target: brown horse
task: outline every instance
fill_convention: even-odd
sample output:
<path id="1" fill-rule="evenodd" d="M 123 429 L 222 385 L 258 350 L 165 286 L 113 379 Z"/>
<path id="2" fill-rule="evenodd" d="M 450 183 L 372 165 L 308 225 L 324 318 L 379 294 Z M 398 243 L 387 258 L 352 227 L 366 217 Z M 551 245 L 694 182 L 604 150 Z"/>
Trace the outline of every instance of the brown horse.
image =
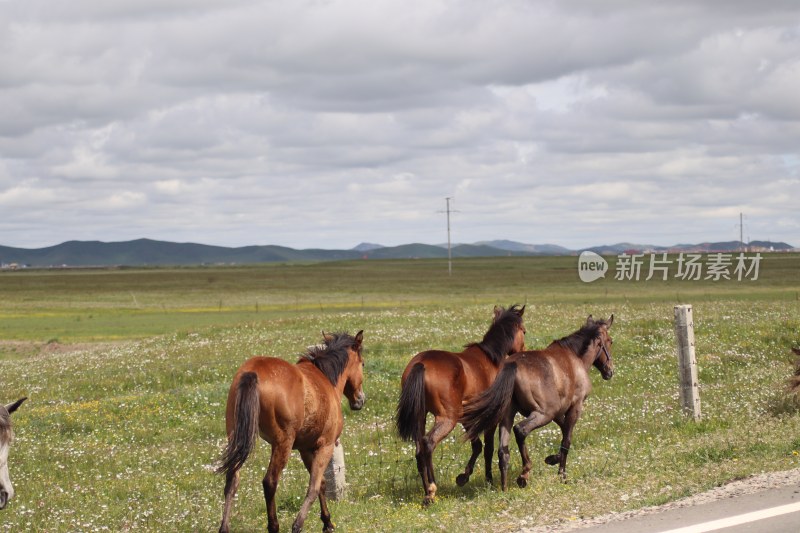
<path id="1" fill-rule="evenodd" d="M 6 406 L 0 405 L 0 510 L 4 509 L 9 501 L 14 497 L 14 490 L 9 476 L 8 467 L 8 458 L 10 445 L 13 439 L 13 433 L 11 423 L 10 414 L 16 411 L 17 408 L 28 398 L 24 397 Z"/>
<path id="2" fill-rule="evenodd" d="M 354 337 L 344 333 L 328 335 L 323 333 L 324 345 L 313 347 L 294 365 L 277 358 L 255 357 L 248 360 L 237 371 L 229 391 L 226 413 L 227 446 L 217 472 L 226 474 L 224 510 L 219 532 L 228 532 L 230 510 L 239 482 L 239 471 L 254 446 L 258 435 L 271 444 L 272 449 L 268 470 L 262 482 L 268 514 L 268 532 L 273 533 L 279 530 L 276 508 L 275 495 L 281 474 L 289 459 L 292 449 L 297 449 L 310 475 L 309 487 L 292 528 L 293 532 L 300 532 L 314 499 L 319 498 L 324 532 L 332 532 L 334 528 L 326 501 L 324 471 L 331 459 L 335 444 L 343 429 L 340 395 L 347 397 L 351 410 L 363 408 L 366 398 L 362 388 L 363 374 L 362 342 L 363 330 Z"/>
<path id="3" fill-rule="evenodd" d="M 531 464 L 524 439 L 534 430 L 554 420 L 562 429 L 562 439 L 559 453 L 546 457 L 545 462 L 551 465 L 558 464 L 560 477 L 566 481 L 566 462 L 574 427 L 581 414 L 584 400 L 592 390 L 588 370 L 594 364 L 606 381 L 612 377 L 613 371 L 610 348 L 613 342 L 607 331 L 613 323 L 613 315 L 607 320 L 593 320 L 591 314 L 582 328 L 569 336 L 552 342 L 545 350 L 519 352 L 509 357 L 505 362 L 492 386 L 465 406 L 461 421 L 466 430 L 466 438 L 471 440 L 487 429 L 500 424 L 500 434 L 498 455 L 502 489 L 507 490 L 510 430 L 517 412 L 527 417 L 513 428 L 522 459 L 523 469 L 516 481 L 520 487 L 526 487 Z"/>
<path id="4" fill-rule="evenodd" d="M 508 310 L 495 306 L 493 323 L 481 342 L 467 345 L 465 350 L 459 353 L 434 350 L 422 352 L 413 357 L 403 373 L 396 419 L 398 433 L 402 439 L 415 442 L 417 466 L 425 492 L 423 504 L 427 505 L 433 502 L 437 490 L 432 459 L 435 446 L 453 430 L 462 413 L 462 403 L 477 395 L 491 385 L 504 358 L 508 355 L 524 349 L 525 330 L 522 319 L 525 306 L 512 305 Z M 456 481 L 459 486 L 466 484 L 483 447 L 477 433 L 472 439 L 472 453 L 464 472 L 457 477 Z M 491 482 L 491 463 L 495 426 L 484 428 L 486 480 Z M 434 422 L 430 431 L 425 435 L 426 413 L 433 413 Z"/>

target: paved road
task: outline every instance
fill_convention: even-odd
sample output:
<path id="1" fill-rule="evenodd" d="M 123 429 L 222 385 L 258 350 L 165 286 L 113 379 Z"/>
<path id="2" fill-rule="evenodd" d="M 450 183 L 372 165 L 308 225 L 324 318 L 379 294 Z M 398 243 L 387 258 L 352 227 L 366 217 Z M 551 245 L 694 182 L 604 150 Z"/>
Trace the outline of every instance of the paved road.
<path id="1" fill-rule="evenodd" d="M 679 508 L 657 513 L 640 516 L 624 521 L 616 521 L 588 528 L 582 528 L 575 531 L 582 533 L 702 533 L 709 531 L 724 533 L 800 533 L 800 485 L 790 485 L 751 494 L 724 499 L 691 507 Z"/>

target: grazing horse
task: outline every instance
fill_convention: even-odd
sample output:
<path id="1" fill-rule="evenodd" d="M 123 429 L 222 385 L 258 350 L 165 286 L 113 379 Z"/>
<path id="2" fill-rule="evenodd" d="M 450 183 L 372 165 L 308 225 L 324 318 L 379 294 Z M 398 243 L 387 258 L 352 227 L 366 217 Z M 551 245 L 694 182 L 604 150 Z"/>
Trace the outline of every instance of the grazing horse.
<path id="1" fill-rule="evenodd" d="M 289 459 L 292 449 L 297 449 L 310 476 L 308 490 L 292 528 L 292 532 L 300 532 L 314 499 L 319 498 L 324 533 L 335 530 L 326 502 L 324 471 L 332 457 L 335 444 L 344 428 L 340 397 L 344 394 L 353 410 L 361 410 L 367 397 L 363 391 L 363 365 L 362 348 L 363 330 L 354 337 L 345 333 L 323 334 L 324 344 L 312 348 L 294 365 L 278 358 L 256 357 L 249 359 L 238 369 L 229 391 L 226 413 L 226 426 L 228 441 L 217 472 L 226 474 L 224 510 L 219 532 L 228 533 L 230 509 L 239 483 L 239 471 L 253 448 L 258 434 L 272 447 L 268 469 L 262 483 L 268 513 L 268 532 L 274 533 L 279 530 L 276 508 L 275 495 L 281 474 Z"/>
<path id="2" fill-rule="evenodd" d="M 17 408 L 28 398 L 24 397 L 6 406 L 0 405 L 0 510 L 4 509 L 9 501 L 14 497 L 14 490 L 9 476 L 8 467 L 8 458 L 10 445 L 13 438 L 13 433 L 11 423 L 10 414 L 17 410 Z"/>
<path id="3" fill-rule="evenodd" d="M 569 336 L 552 342 L 545 350 L 519 352 L 509 357 L 505 362 L 492 386 L 465 406 L 461 421 L 466 430 L 466 438 L 471 440 L 487 429 L 500 425 L 500 432 L 498 456 L 500 468 L 502 491 L 507 489 L 510 431 L 517 412 L 527 417 L 513 428 L 524 466 L 516 484 L 526 487 L 531 463 L 524 440 L 532 431 L 554 421 L 561 427 L 562 439 L 559 453 L 546 457 L 545 462 L 550 465 L 558 464 L 560 477 L 566 481 L 566 462 L 574 427 L 581 414 L 584 401 L 591 391 L 591 382 L 587 371 L 594 364 L 606 381 L 612 377 L 613 371 L 610 348 L 613 342 L 607 331 L 613 323 L 613 315 L 607 320 L 593 320 L 591 314 L 582 328 Z"/>
<path id="4" fill-rule="evenodd" d="M 434 350 L 422 352 L 413 357 L 403 373 L 396 419 L 398 433 L 402 439 L 416 442 L 416 462 L 425 492 L 423 504 L 428 505 L 433 502 L 437 491 L 433 465 L 433 453 L 438 443 L 453 430 L 462 414 L 462 404 L 490 386 L 494 380 L 502 361 L 507 355 L 523 350 L 525 330 L 522 318 L 526 306 L 513 305 L 507 310 L 495 306 L 493 322 L 481 342 L 467 345 L 464 351 L 457 353 Z M 456 481 L 459 486 L 466 484 L 483 447 L 477 434 L 472 437 L 472 453 L 464 472 L 457 477 Z M 486 480 L 491 482 L 491 464 L 495 426 L 484 428 Z M 426 435 L 425 430 L 427 413 L 433 413 L 435 423 Z"/>

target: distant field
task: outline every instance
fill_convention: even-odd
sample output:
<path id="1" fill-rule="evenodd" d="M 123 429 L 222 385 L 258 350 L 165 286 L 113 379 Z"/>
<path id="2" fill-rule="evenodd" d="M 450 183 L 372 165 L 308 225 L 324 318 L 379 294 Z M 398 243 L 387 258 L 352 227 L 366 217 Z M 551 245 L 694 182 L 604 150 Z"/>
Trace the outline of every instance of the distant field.
<path id="1" fill-rule="evenodd" d="M 0 339 L 73 342 L 77 341 L 133 339 L 203 326 L 265 320 L 285 315 L 432 306 L 436 308 L 479 303 L 555 303 L 672 302 L 762 299 L 787 301 L 800 299 L 800 256 L 796 254 L 771 254 L 763 259 L 758 281 L 684 281 L 680 280 L 616 281 L 612 270 L 605 278 L 589 284 L 578 281 L 576 257 L 457 259 L 453 275 L 448 277 L 446 260 L 351 261 L 307 264 L 270 264 L 247 267 L 208 267 L 164 269 L 37 270 L 0 273 L 0 318 L 3 324 Z"/>
<path id="2" fill-rule="evenodd" d="M 0 531 L 215 530 L 221 514 L 222 480 L 211 471 L 224 439 L 224 402 L 231 376 L 242 360 L 255 353 L 278 355 L 293 360 L 324 331 L 365 329 L 367 407 L 357 414 L 347 411 L 344 435 L 350 489 L 348 499 L 331 505 L 338 531 L 402 531 L 511 529 L 520 524 L 542 524 L 667 501 L 750 473 L 800 467 L 800 415 L 796 401 L 783 395 L 783 383 L 791 373 L 789 347 L 800 345 L 800 254 L 763 254 L 758 281 L 616 281 L 612 269 L 606 278 L 587 285 L 578 280 L 576 257 L 459 259 L 448 277 L 446 260 L 364 261 L 215 268 L 143 269 L 0 272 L 0 401 L 31 397 L 15 416 L 17 439 L 12 450 L 11 472 L 18 494 L 0 517 Z M 488 326 L 494 304 L 526 303 L 527 345 L 537 348 L 576 329 L 589 313 L 599 317 L 615 313 L 614 348 L 617 374 L 606 383 L 592 370 L 596 388 L 576 429 L 566 486 L 541 459 L 558 448 L 558 428 L 549 426 L 527 440 L 535 463 L 529 487 L 502 493 L 484 485 L 481 467 L 463 490 L 453 483 L 469 452 L 458 428 L 436 453 L 440 498 L 432 508 L 423 510 L 412 447 L 395 438 L 392 422 L 401 371 L 414 352 L 433 347 L 454 350 L 481 337 Z M 704 421 L 687 422 L 679 412 L 671 310 L 676 303 L 694 304 Z M 266 522 L 260 481 L 268 458 L 263 443 L 245 468 L 232 522 L 234 531 L 264 530 Z M 298 458 L 293 459 L 281 483 L 277 497 L 282 528 L 289 529 L 304 492 L 308 478 Z M 306 531 L 319 530 L 316 507 L 309 516 Z M 519 469 L 519 455 L 512 453 L 512 473 Z"/>

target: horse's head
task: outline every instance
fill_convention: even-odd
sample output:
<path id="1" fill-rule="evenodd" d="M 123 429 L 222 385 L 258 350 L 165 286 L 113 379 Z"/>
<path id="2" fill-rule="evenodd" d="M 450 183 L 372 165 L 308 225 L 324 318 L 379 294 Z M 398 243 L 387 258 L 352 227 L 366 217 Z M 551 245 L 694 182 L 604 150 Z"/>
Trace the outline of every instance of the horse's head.
<path id="1" fill-rule="evenodd" d="M 15 402 L 6 406 L 0 405 L 0 510 L 4 509 L 8 502 L 14 495 L 14 490 L 9 476 L 8 467 L 8 458 L 10 445 L 13 438 L 10 416 L 22 403 L 27 398 L 23 397 Z"/>
<path id="2" fill-rule="evenodd" d="M 363 330 L 357 333 L 355 337 L 352 337 L 352 342 L 348 350 L 348 361 L 344 373 L 345 382 L 344 395 L 348 399 L 349 405 L 352 410 L 360 410 L 363 406 L 366 400 L 366 395 L 363 390 L 363 370 L 364 362 L 362 352 Z"/>
<path id="3" fill-rule="evenodd" d="M 600 372 L 604 380 L 610 380 L 614 372 L 611 351 L 613 340 L 609 333 L 609 328 L 612 326 L 614 319 L 613 313 L 607 321 L 602 319 L 595 321 L 590 314 L 587 320 L 587 326 L 597 326 L 597 336 L 594 342 L 594 346 L 592 349 L 596 350 L 596 355 L 593 364 Z"/>
<path id="4" fill-rule="evenodd" d="M 513 305 L 506 309 L 499 306 L 495 306 L 494 311 L 493 326 L 490 331 L 484 339 L 484 343 L 490 335 L 495 329 L 499 328 L 501 336 L 510 337 L 507 341 L 507 347 L 503 356 L 514 354 L 525 350 L 525 338 L 526 330 L 523 321 L 523 317 L 526 306 Z"/>

